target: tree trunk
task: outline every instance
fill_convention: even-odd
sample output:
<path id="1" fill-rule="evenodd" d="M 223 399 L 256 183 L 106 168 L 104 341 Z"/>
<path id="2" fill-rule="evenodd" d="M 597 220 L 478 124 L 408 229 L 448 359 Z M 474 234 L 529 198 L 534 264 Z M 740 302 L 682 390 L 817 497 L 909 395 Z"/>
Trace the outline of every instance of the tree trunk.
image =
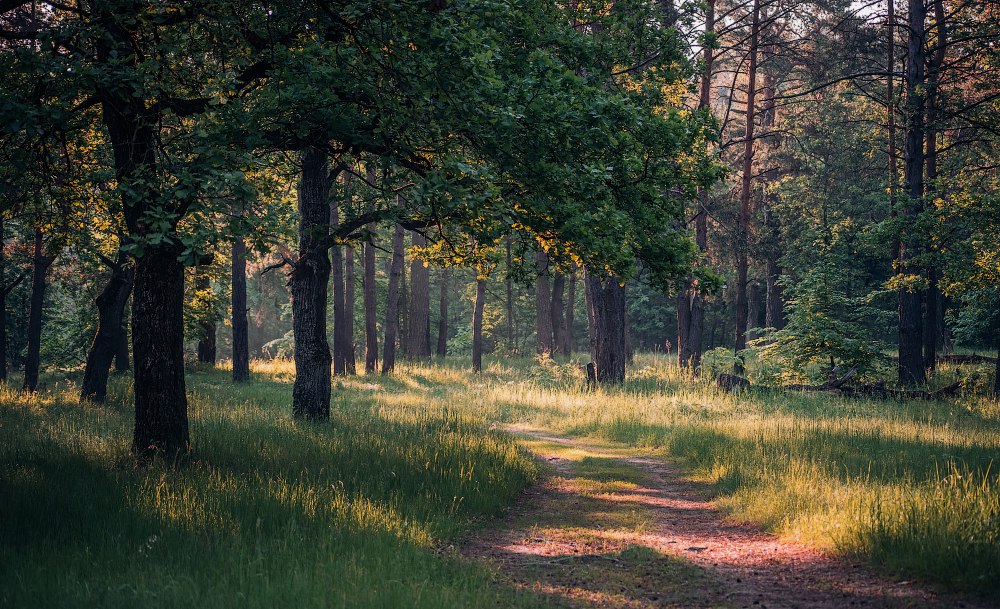
<path id="1" fill-rule="evenodd" d="M 749 227 L 752 192 L 751 187 L 754 150 L 754 131 L 757 63 L 760 23 L 760 0 L 753 1 L 748 70 L 745 135 L 742 165 L 742 175 L 740 195 L 740 206 L 736 234 L 737 262 L 737 286 L 735 321 L 735 351 L 738 353 L 746 348 L 746 328 L 748 313 L 747 283 L 749 248 Z M 738 358 L 733 371 L 739 376 L 744 370 L 742 364 Z"/>
<path id="2" fill-rule="evenodd" d="M 32 261 L 32 277 L 27 330 L 27 350 L 24 371 L 23 391 L 34 392 L 37 388 L 40 365 L 40 347 L 42 328 L 42 319 L 47 270 L 55 258 L 45 255 L 43 249 L 43 235 L 40 228 L 36 228 L 34 239 L 34 253 Z"/>
<path id="3" fill-rule="evenodd" d="M 0 216 L 0 383 L 7 383 L 8 361 L 7 357 L 8 345 L 8 341 L 6 317 L 6 300 L 10 290 L 7 284 L 6 275 L 5 240 L 4 222 L 2 216 Z"/>
<path id="4" fill-rule="evenodd" d="M 87 355 L 80 396 L 81 401 L 89 400 L 100 403 L 106 399 L 108 378 L 111 366 L 119 349 L 122 337 L 125 306 L 132 288 L 132 268 L 127 265 L 127 257 L 120 253 L 114 264 L 110 266 L 111 273 L 108 283 L 95 300 L 98 312 L 98 327 Z"/>
<path id="5" fill-rule="evenodd" d="M 517 353 L 514 317 L 514 294 L 512 260 L 512 246 L 510 234 L 505 239 L 506 275 L 505 279 L 506 297 L 507 338 L 508 348 L 511 353 Z"/>
<path id="6" fill-rule="evenodd" d="M 748 341 L 757 338 L 757 334 L 756 330 L 761 327 L 760 320 L 761 290 L 760 284 L 756 281 L 751 281 L 748 286 L 748 297 L 747 304 L 748 310 L 747 325 Z"/>
<path id="7" fill-rule="evenodd" d="M 702 339 L 704 332 L 704 304 L 700 289 L 693 277 L 689 277 L 679 295 L 677 301 L 678 328 L 677 345 L 679 367 L 694 370 L 699 365 L 702 351 Z M 703 67 L 701 75 L 698 108 L 703 111 L 711 109 L 711 94 L 714 58 L 714 48 L 705 44 L 702 51 L 703 59 Z M 699 209 L 695 219 L 695 241 L 703 256 L 707 250 L 707 209 L 709 201 L 709 192 L 707 187 L 699 187 Z M 716 0 L 706 0 L 705 33 L 712 34 L 715 30 L 715 8 Z"/>
<path id="8" fill-rule="evenodd" d="M 328 252 L 330 229 L 328 158 L 326 152 L 311 147 L 302 153 L 298 205 L 300 214 L 299 231 L 299 251 L 290 280 L 293 322 L 295 376 L 292 395 L 293 416 L 300 419 L 328 420 L 330 411 L 331 371 L 332 358 L 327 333 L 327 302 L 331 265 Z"/>
<path id="9" fill-rule="evenodd" d="M 906 132 L 904 152 L 904 180 L 907 199 L 904 209 L 907 228 L 901 238 L 897 264 L 900 272 L 911 275 L 914 271 L 907 261 L 920 250 L 920 241 L 915 229 L 916 218 L 922 205 L 924 190 L 924 168 L 923 139 L 924 135 L 925 35 L 926 7 L 923 0 L 908 0 L 909 25 L 908 30 L 906 76 L 907 108 Z M 926 379 L 922 356 L 922 344 L 921 293 L 915 289 L 907 289 L 904 285 L 898 292 L 899 348 L 898 380 L 901 385 L 908 386 L 923 384 Z"/>
<path id="10" fill-rule="evenodd" d="M 346 340 L 345 291 L 343 249 L 339 244 L 335 244 L 330 248 L 331 258 L 331 272 L 333 291 L 334 328 L 333 337 L 333 374 L 338 375 L 346 374 L 347 345 Z M 329 223 L 331 232 L 337 229 L 339 225 L 339 213 L 338 198 L 341 193 L 337 193 L 330 203 L 329 211 L 330 217 Z"/>
<path id="11" fill-rule="evenodd" d="M 173 457 L 188 450 L 188 421 L 183 359 L 183 311 L 185 270 L 178 258 L 180 253 L 174 246 L 148 249 L 136 262 L 133 296 L 132 338 L 135 370 L 134 385 L 136 412 L 136 422 L 133 440 L 133 451 L 140 455 L 161 454 Z"/>
<path id="12" fill-rule="evenodd" d="M 553 331 L 551 319 L 551 294 L 548 273 L 548 255 L 543 251 L 538 251 L 536 255 L 536 269 L 537 273 L 536 286 L 536 353 L 553 353 Z"/>
<path id="13" fill-rule="evenodd" d="M 356 255 L 354 246 L 346 246 L 345 251 L 345 268 L 344 279 L 345 283 L 344 300 L 344 333 L 345 357 L 345 370 L 348 375 L 356 375 L 356 349 L 354 332 L 355 318 L 356 285 L 355 266 Z"/>
<path id="14" fill-rule="evenodd" d="M 482 372 L 483 334 L 483 317 L 486 295 L 486 280 L 482 278 L 477 278 L 476 287 L 476 296 L 473 315 L 473 330 L 472 353 L 473 368 L 475 372 Z"/>
<path id="15" fill-rule="evenodd" d="M 565 324 L 566 328 L 565 335 L 565 348 L 564 353 L 567 357 L 572 356 L 574 346 L 573 325 L 574 327 L 577 274 L 575 267 L 569 276 L 565 318 Z"/>
<path id="16" fill-rule="evenodd" d="M 438 337 L 436 348 L 436 352 L 439 357 L 444 357 L 447 355 L 448 333 L 449 284 L 450 274 L 451 270 L 446 268 L 441 270 L 440 277 L 439 323 L 438 326 Z"/>
<path id="17" fill-rule="evenodd" d="M 429 268 L 424 261 L 416 256 L 412 256 L 410 270 L 410 289 L 407 344 L 406 352 L 408 357 L 415 360 L 431 358 L 430 342 L 430 320 L 429 311 L 430 305 Z M 427 242 L 426 237 L 418 233 L 413 233 L 411 238 L 413 247 L 424 247 Z"/>
<path id="18" fill-rule="evenodd" d="M 231 318 L 233 337 L 232 373 L 234 382 L 242 382 L 249 379 L 249 333 L 247 296 L 246 257 L 246 246 L 243 239 L 236 239 L 232 247 L 232 267 Z"/>
<path id="19" fill-rule="evenodd" d="M 928 204 L 933 206 L 938 184 L 937 141 L 939 112 L 941 73 L 946 57 L 946 41 L 945 14 L 942 0 L 934 0 L 934 28 L 936 36 L 936 51 L 932 55 L 929 64 L 929 81 L 927 91 L 926 175 L 926 187 Z M 926 270 L 928 285 L 925 301 L 925 314 L 923 332 L 923 362 L 924 368 L 932 371 L 936 370 L 936 359 L 939 334 L 938 324 L 942 306 L 935 257 L 936 251 L 932 243 L 927 245 L 930 262 Z"/>
<path id="20" fill-rule="evenodd" d="M 404 269 L 404 231 L 401 225 L 396 225 L 393 237 L 393 246 L 388 288 L 382 369 L 381 373 L 386 376 L 394 369 L 397 333 L 399 328 L 399 311 L 400 285 Z"/>
<path id="21" fill-rule="evenodd" d="M 620 284 L 618 279 L 613 277 L 602 279 L 588 271 L 586 277 L 587 285 L 590 296 L 594 323 L 594 334 L 595 362 L 597 370 L 597 382 L 604 384 L 620 383 L 624 381 L 627 357 L 626 334 L 626 309 L 625 288 Z"/>
<path id="22" fill-rule="evenodd" d="M 552 280 L 550 315 L 550 321 L 553 331 L 553 352 L 562 355 L 566 354 L 568 350 L 566 346 L 565 305 L 564 301 L 565 283 L 565 275 L 561 273 L 556 273 Z"/>
<path id="23" fill-rule="evenodd" d="M 377 324 L 376 250 L 374 242 L 375 234 L 375 225 L 369 225 L 369 240 L 364 244 L 363 277 L 363 302 L 365 314 L 365 374 L 376 373 L 378 353 Z"/>
<path id="24" fill-rule="evenodd" d="M 209 318 L 200 323 L 202 335 L 199 339 L 197 346 L 197 358 L 200 363 L 214 365 L 216 362 L 217 348 L 216 333 L 216 324 L 213 311 Z M 196 277 L 197 275 L 196 287 L 199 292 L 205 292 L 211 290 L 211 282 L 209 276 L 201 271 L 200 267 L 196 267 Z M 211 303 L 213 307 L 215 303 Z"/>
<path id="25" fill-rule="evenodd" d="M 585 303 L 587 314 L 589 355 L 592 361 L 596 361 L 597 341 L 596 314 L 594 307 L 594 301 L 588 272 L 584 270 L 585 298 Z"/>

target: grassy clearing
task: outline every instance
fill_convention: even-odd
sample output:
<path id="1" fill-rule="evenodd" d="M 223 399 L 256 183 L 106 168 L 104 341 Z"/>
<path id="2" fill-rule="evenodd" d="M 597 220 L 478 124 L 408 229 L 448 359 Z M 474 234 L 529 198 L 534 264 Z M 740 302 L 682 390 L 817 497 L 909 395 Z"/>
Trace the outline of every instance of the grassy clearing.
<path id="1" fill-rule="evenodd" d="M 491 431 L 474 412 L 424 405 L 416 374 L 365 386 L 362 381 L 337 390 L 332 423 L 318 426 L 294 424 L 289 415 L 290 386 L 279 381 L 284 371 L 277 365 L 259 380 L 235 389 L 222 372 L 200 372 L 190 375 L 194 461 L 175 470 L 165 463 L 137 469 L 127 455 L 131 412 L 122 404 L 128 388 L 120 384 L 108 406 L 77 405 L 71 388 L 28 398 L 7 389 L 0 398 L 0 605 L 12 607 L 467 607 L 482 604 L 525 607 L 543 606 L 543 601 L 530 594 L 494 585 L 488 572 L 439 554 L 437 547 L 475 521 L 498 514 L 535 475 L 535 466 L 505 433 Z"/>
<path id="2" fill-rule="evenodd" d="M 127 453 L 132 414 L 125 405 L 129 387 L 119 382 L 107 407 L 77 405 L 73 385 L 48 379 L 49 392 L 29 399 L 9 390 L 0 396 L 0 604 L 8 606 L 151 606 L 452 607 L 482 605 L 537 606 L 546 599 L 504 585 L 485 572 L 436 551 L 469 526 L 500 513 L 535 476 L 535 465 L 499 427 L 520 422 L 572 435 L 596 437 L 668 454 L 687 466 L 694 477 L 713 483 L 734 517 L 758 521 L 784 535 L 962 590 L 1000 590 L 1000 403 L 976 396 L 945 402 L 858 401 L 813 394 L 731 396 L 684 377 L 662 357 L 640 356 L 624 388 L 587 393 L 578 367 L 530 361 L 493 362 L 481 376 L 472 375 L 461 360 L 401 368 L 393 378 L 357 377 L 336 382 L 332 423 L 318 426 L 294 424 L 289 415 L 291 363 L 275 362 L 255 367 L 255 382 L 233 388 L 224 371 L 194 371 L 190 377 L 194 461 L 175 471 L 165 464 L 135 469 Z"/>

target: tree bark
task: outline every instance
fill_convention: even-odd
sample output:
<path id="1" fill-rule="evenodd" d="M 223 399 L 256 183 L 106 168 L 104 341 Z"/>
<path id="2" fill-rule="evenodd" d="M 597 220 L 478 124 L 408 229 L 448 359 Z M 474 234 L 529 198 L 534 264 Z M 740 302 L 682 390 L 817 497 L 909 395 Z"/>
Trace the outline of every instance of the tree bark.
<path id="1" fill-rule="evenodd" d="M 681 368 L 694 369 L 699 365 L 702 351 L 702 339 L 704 332 L 704 303 L 700 288 L 692 276 L 685 281 L 677 299 L 678 333 L 677 339 L 678 363 Z M 703 66 L 700 81 L 698 110 L 707 111 L 711 108 L 711 93 L 714 59 L 714 50 L 706 44 L 702 50 Z M 695 219 L 695 241 L 703 256 L 707 250 L 707 211 L 709 200 L 708 188 L 700 186 L 698 194 L 699 209 Z M 706 34 L 713 34 L 715 30 L 715 8 L 716 0 L 706 0 L 705 29 Z"/>
<path id="2" fill-rule="evenodd" d="M 603 279 L 588 271 L 586 277 L 588 291 L 590 296 L 594 325 L 594 359 L 597 370 L 597 381 L 605 385 L 624 382 L 627 357 L 626 334 L 626 308 L 625 289 L 617 278 L 611 277 Z"/>
<path id="3" fill-rule="evenodd" d="M 505 279 L 506 297 L 506 304 L 507 338 L 508 348 L 511 353 L 518 353 L 516 342 L 514 312 L 514 296 L 511 237 L 508 234 L 505 239 L 506 275 Z"/>
<path id="4" fill-rule="evenodd" d="M 115 263 L 110 266 L 111 273 L 108 283 L 95 300 L 98 312 L 98 323 L 95 335 L 87 355 L 80 396 L 81 401 L 89 400 L 100 403 L 105 401 L 107 393 L 107 382 L 112 364 L 118 351 L 122 337 L 125 306 L 132 288 L 132 270 L 125 255 L 120 252 Z"/>
<path id="5" fill-rule="evenodd" d="M 234 382 L 242 382 L 249 379 L 249 333 L 247 297 L 246 258 L 246 245 L 243 239 L 236 239 L 232 245 L 231 312 L 231 320 L 233 331 L 233 364 L 232 373 Z"/>
<path id="6" fill-rule="evenodd" d="M 377 328 L 377 301 L 376 268 L 375 225 L 369 225 L 369 240 L 364 244 L 363 299 L 363 303 L 365 314 L 365 374 L 375 373 L 377 369 L 378 347 Z"/>
<path id="7" fill-rule="evenodd" d="M 416 256 L 412 256 L 410 270 L 410 289 L 407 344 L 406 354 L 411 359 L 415 360 L 431 358 L 430 342 L 430 317 L 429 313 L 430 305 L 429 268 L 424 261 Z M 411 238 L 413 247 L 424 247 L 427 242 L 426 237 L 418 233 L 413 233 Z"/>
<path id="8" fill-rule="evenodd" d="M 536 353 L 553 353 L 553 331 L 551 319 L 551 293 L 548 272 L 548 255 L 543 251 L 538 251 L 536 255 L 536 269 L 537 273 L 536 284 Z"/>
<path id="9" fill-rule="evenodd" d="M 585 303 L 587 314 L 589 355 L 592 361 L 596 361 L 597 341 L 596 314 L 594 307 L 594 300 L 589 279 L 589 274 L 585 269 L 584 273 Z"/>
<path id="10" fill-rule="evenodd" d="M 565 304 L 564 300 L 565 286 L 565 275 L 561 273 L 556 273 L 552 281 L 550 314 L 551 316 L 551 324 L 553 331 L 553 352 L 562 355 L 567 353 L 566 337 Z"/>
<path id="11" fill-rule="evenodd" d="M 6 317 L 6 300 L 10 290 L 7 284 L 6 275 L 5 240 L 4 222 L 2 216 L 0 216 L 0 383 L 7 383 L 8 363 L 7 355 L 8 347 L 8 341 Z"/>
<path id="12" fill-rule="evenodd" d="M 356 349 L 354 333 L 355 317 L 356 286 L 355 267 L 355 248 L 348 245 L 345 249 L 344 298 L 344 334 L 345 358 L 345 372 L 350 375 L 356 374 Z"/>
<path id="13" fill-rule="evenodd" d="M 739 211 L 736 234 L 737 260 L 737 283 L 735 331 L 735 351 L 738 353 L 746 348 L 746 328 L 748 312 L 747 285 L 749 249 L 749 229 L 752 192 L 751 187 L 754 150 L 754 132 L 757 60 L 760 28 L 760 0 L 753 1 L 749 55 L 745 134 Z M 734 370 L 737 375 L 743 374 L 744 367 L 738 358 Z"/>
<path id="14" fill-rule="evenodd" d="M 27 392 L 34 392 L 37 388 L 40 365 L 40 347 L 42 328 L 42 319 L 46 281 L 46 274 L 55 257 L 45 255 L 43 248 L 43 234 L 40 228 L 35 228 L 34 251 L 32 262 L 32 278 L 27 329 L 27 347 L 24 376 L 23 390 Z"/>
<path id="15" fill-rule="evenodd" d="M 927 204 L 933 207 L 937 187 L 938 170 L 937 141 L 939 112 L 941 73 L 946 57 L 946 41 L 945 14 L 942 0 L 934 0 L 934 29 L 936 36 L 936 50 L 932 55 L 929 64 L 929 81 L 927 91 L 926 173 Z M 930 262 L 926 270 L 928 285 L 925 301 L 925 314 L 923 332 L 923 364 L 925 368 L 932 371 L 936 370 L 936 360 L 939 331 L 938 325 L 942 306 L 940 289 L 938 283 L 938 271 L 934 262 L 935 250 L 933 244 L 927 244 Z"/>
<path id="16" fill-rule="evenodd" d="M 760 321 L 761 287 L 757 281 L 748 282 L 748 289 L 747 304 L 748 308 L 747 327 L 748 340 L 752 340 L 758 337 L 756 330 L 761 327 Z"/>
<path id="17" fill-rule="evenodd" d="M 897 265 L 901 273 L 910 274 L 913 270 L 907 260 L 920 250 L 920 241 L 914 226 L 918 212 L 922 206 L 924 191 L 924 160 L 923 147 L 924 141 L 925 33 L 926 7 L 923 0 L 908 0 L 909 23 L 908 28 L 906 78 L 907 108 L 904 154 L 904 185 L 908 200 L 903 208 L 908 227 L 900 241 Z M 926 379 L 922 355 L 922 342 L 921 295 L 919 291 L 903 286 L 898 291 L 898 347 L 899 351 L 898 380 L 901 385 L 908 386 L 923 384 Z"/>
<path id="18" fill-rule="evenodd" d="M 393 237 L 393 247 L 389 278 L 387 299 L 383 359 L 381 373 L 386 376 L 394 369 L 397 333 L 399 328 L 399 313 L 400 285 L 404 269 L 404 231 L 402 226 L 396 225 Z"/>
<path id="19" fill-rule="evenodd" d="M 473 368 L 475 372 L 482 372 L 483 338 L 483 317 L 486 295 L 486 280 L 482 278 L 477 278 L 476 287 L 476 297 L 474 305 L 473 320 L 473 330 L 472 353 Z"/>
<path id="20" fill-rule="evenodd" d="M 569 276 L 565 318 L 566 331 L 565 332 L 565 348 L 564 353 L 567 357 L 572 356 L 574 346 L 574 339 L 573 330 L 575 315 L 575 303 L 576 295 L 577 273 L 575 267 Z"/>
<path id="21" fill-rule="evenodd" d="M 330 411 L 331 369 L 332 358 L 327 333 L 327 301 L 331 267 L 328 251 L 330 236 L 330 222 L 328 160 L 326 152 L 316 148 L 309 148 L 302 153 L 298 205 L 300 214 L 299 231 L 299 252 L 292 271 L 290 280 L 293 320 L 295 376 L 292 395 L 293 416 L 300 419 L 328 420 Z"/>
<path id="22" fill-rule="evenodd" d="M 448 334 L 449 330 L 448 326 L 449 292 L 450 269 L 444 267 L 440 274 L 440 289 L 439 312 L 438 337 L 436 348 L 436 352 L 439 357 L 445 357 L 447 354 Z"/>

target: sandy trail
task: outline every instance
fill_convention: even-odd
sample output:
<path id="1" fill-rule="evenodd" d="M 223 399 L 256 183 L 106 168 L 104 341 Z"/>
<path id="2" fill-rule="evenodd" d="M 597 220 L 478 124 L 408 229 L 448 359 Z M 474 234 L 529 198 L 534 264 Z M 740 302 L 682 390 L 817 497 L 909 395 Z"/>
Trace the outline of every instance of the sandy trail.
<path id="1" fill-rule="evenodd" d="M 497 567 L 497 577 L 512 585 L 532 590 L 567 606 L 624 607 L 876 608 L 931 607 L 983 608 L 1000 605 L 935 593 L 912 582 L 892 579 L 863 566 L 825 555 L 818 550 L 781 540 L 753 524 L 732 522 L 708 498 L 708 490 L 683 478 L 672 464 L 655 458 L 637 457 L 616 448 L 524 429 L 514 429 L 534 453 L 550 465 L 551 470 L 499 526 L 479 534 L 459 549 L 464 556 L 491 562 Z M 631 472 L 635 482 L 616 481 Z"/>

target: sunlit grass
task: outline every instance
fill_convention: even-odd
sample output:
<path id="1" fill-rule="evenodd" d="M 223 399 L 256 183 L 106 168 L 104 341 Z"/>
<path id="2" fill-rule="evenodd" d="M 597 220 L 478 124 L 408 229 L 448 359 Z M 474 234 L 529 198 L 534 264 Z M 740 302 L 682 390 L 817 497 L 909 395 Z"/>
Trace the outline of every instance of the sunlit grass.
<path id="1" fill-rule="evenodd" d="M 48 391 L 32 396 L 0 389 L 0 604 L 7 606 L 391 607 L 536 606 L 540 598 L 502 586 L 485 573 L 438 552 L 469 527 L 502 512 L 534 477 L 536 466 L 503 429 L 517 423 L 619 443 L 675 458 L 694 478 L 712 483 L 732 517 L 760 522 L 778 534 L 957 588 L 994 591 L 1000 584 L 1000 404 L 975 394 L 943 402 L 858 400 L 804 393 L 731 395 L 718 392 L 710 382 L 685 377 L 664 357 L 639 356 L 624 387 L 588 392 L 578 362 L 495 359 L 478 376 L 460 359 L 400 365 L 393 376 L 368 375 L 334 379 L 331 422 L 320 425 L 299 424 L 290 418 L 291 361 L 253 362 L 251 383 L 232 385 L 226 371 L 195 368 L 189 375 L 193 456 L 185 465 L 135 466 L 127 451 L 132 429 L 128 381 L 115 379 L 108 405 L 78 405 L 74 380 L 47 379 Z"/>

